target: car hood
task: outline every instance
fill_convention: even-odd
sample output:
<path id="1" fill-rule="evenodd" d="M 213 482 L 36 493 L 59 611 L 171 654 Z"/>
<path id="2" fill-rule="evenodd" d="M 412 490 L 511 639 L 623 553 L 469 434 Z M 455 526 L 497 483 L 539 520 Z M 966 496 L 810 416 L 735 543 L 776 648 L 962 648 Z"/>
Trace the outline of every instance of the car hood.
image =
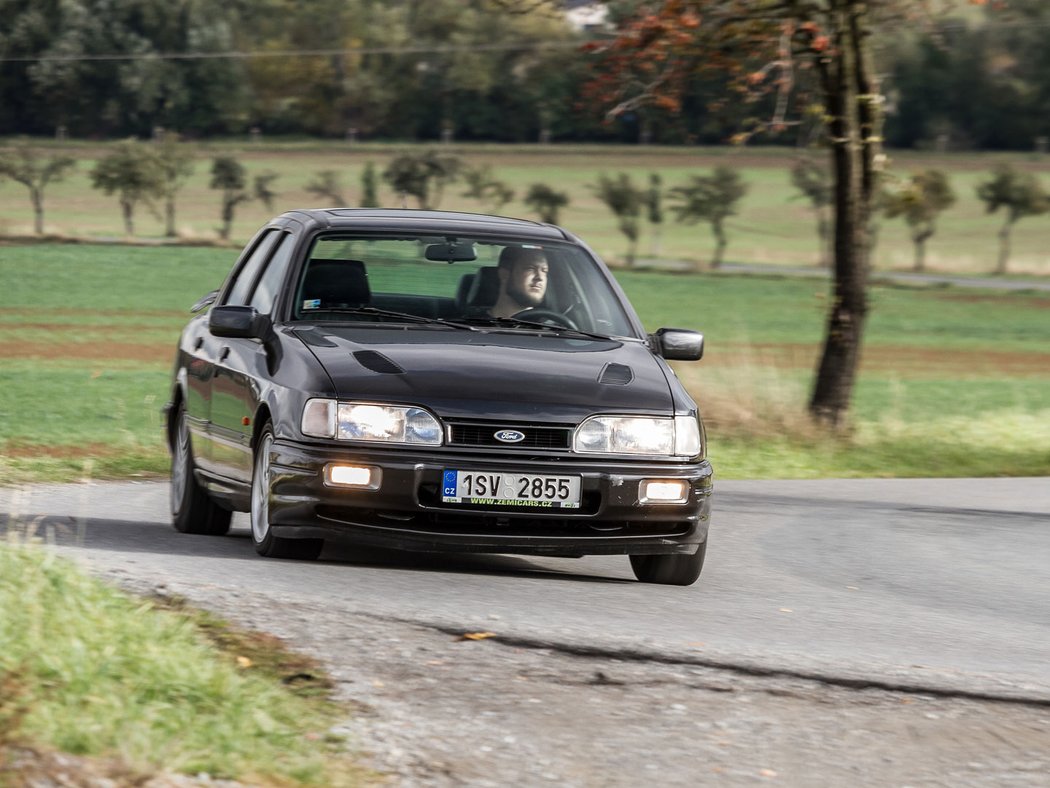
<path id="1" fill-rule="evenodd" d="M 466 331 L 426 328 L 395 329 L 376 327 L 315 327 L 294 332 L 324 366 L 340 398 L 424 405 L 445 418 L 539 419 L 546 422 L 575 422 L 592 413 L 622 412 L 672 415 L 673 403 L 665 367 L 646 346 L 638 342 L 497 331 Z"/>

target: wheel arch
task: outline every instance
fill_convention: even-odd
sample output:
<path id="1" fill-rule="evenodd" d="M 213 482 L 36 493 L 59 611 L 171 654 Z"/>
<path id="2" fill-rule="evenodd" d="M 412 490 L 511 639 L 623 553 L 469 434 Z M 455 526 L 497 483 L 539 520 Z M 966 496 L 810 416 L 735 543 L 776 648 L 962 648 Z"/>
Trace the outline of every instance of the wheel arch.
<path id="1" fill-rule="evenodd" d="M 258 445 L 261 433 L 266 424 L 273 424 L 273 419 L 271 409 L 267 402 L 260 402 L 256 410 L 253 422 L 253 428 L 251 442 L 251 448 L 254 450 Z"/>
<path id="2" fill-rule="evenodd" d="M 169 403 L 165 407 L 165 422 L 164 429 L 168 447 L 170 449 L 174 446 L 177 417 L 179 408 L 186 400 L 184 376 L 184 371 L 180 371 L 180 374 L 172 387 L 171 395 Z"/>

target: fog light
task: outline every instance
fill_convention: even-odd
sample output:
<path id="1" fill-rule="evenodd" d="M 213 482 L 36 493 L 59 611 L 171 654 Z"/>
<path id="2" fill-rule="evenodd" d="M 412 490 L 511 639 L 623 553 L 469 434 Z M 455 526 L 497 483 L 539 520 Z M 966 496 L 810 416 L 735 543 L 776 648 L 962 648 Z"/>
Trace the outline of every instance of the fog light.
<path id="1" fill-rule="evenodd" d="M 362 489 L 374 490 L 379 488 L 381 477 L 380 469 L 366 466 L 358 466 L 335 464 L 328 464 L 325 468 L 324 479 L 326 485 L 331 486 L 350 487 Z"/>
<path id="2" fill-rule="evenodd" d="M 639 486 L 639 503 L 685 503 L 688 497 L 689 485 L 685 480 L 643 480 Z"/>

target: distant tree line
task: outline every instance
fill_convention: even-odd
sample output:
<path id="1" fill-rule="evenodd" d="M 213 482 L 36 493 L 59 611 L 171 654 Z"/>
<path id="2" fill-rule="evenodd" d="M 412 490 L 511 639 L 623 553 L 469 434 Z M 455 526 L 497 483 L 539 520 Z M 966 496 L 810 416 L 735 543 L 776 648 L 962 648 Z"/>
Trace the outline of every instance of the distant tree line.
<path id="1" fill-rule="evenodd" d="M 705 174 L 690 174 L 685 184 L 665 190 L 659 175 L 651 172 L 647 186 L 635 183 L 628 173 L 600 174 L 590 190 L 610 210 L 627 242 L 624 263 L 635 266 L 644 218 L 648 222 L 652 257 L 658 259 L 665 198 L 676 221 L 685 224 L 707 223 L 716 242 L 708 264 L 697 263 L 698 270 L 721 267 L 729 241 L 728 219 L 736 215 L 749 186 L 735 169 L 722 165 Z M 142 205 L 164 220 L 166 237 L 176 237 L 177 196 L 195 169 L 195 147 L 168 134 L 161 142 L 149 143 L 130 138 L 118 143 L 96 161 L 89 175 L 93 188 L 117 199 L 126 235 L 135 236 L 135 211 Z M 458 183 L 465 187 L 459 195 L 482 203 L 486 210 L 497 213 L 516 197 L 513 189 L 495 174 L 490 164 L 473 165 L 458 156 L 429 149 L 401 154 L 391 159 L 381 174 L 402 208 L 437 209 L 445 190 Z M 887 219 L 901 218 L 907 223 L 915 250 L 914 271 L 925 270 L 926 243 L 935 235 L 938 217 L 957 201 L 948 177 L 942 170 L 927 169 L 909 176 L 890 179 L 879 195 L 880 214 Z M 976 194 L 990 214 L 1000 212 L 1005 219 L 999 233 L 1000 249 L 994 273 L 1007 274 L 1013 226 L 1021 219 L 1050 212 L 1050 197 L 1036 176 L 1003 164 L 977 185 Z M 59 150 L 46 150 L 21 139 L 0 148 L 0 185 L 7 178 L 26 187 L 34 213 L 34 231 L 45 233 L 44 196 L 49 184 L 63 180 L 76 166 L 77 160 Z M 209 187 L 219 193 L 219 238 L 228 241 L 238 205 L 255 200 L 272 210 L 278 194 L 274 189 L 278 174 L 265 170 L 249 180 L 246 168 L 234 154 L 218 154 L 211 159 Z M 791 177 L 799 198 L 808 200 L 815 214 L 818 242 L 817 264 L 827 265 L 830 233 L 826 216 L 831 197 L 829 172 L 810 156 L 801 155 L 792 168 Z M 535 181 L 521 199 L 540 221 L 558 224 L 560 210 L 570 203 L 570 194 Z M 320 170 L 301 186 L 325 207 L 349 207 L 341 174 L 336 170 Z M 358 207 L 380 207 L 375 165 L 369 161 L 362 170 Z"/>
<path id="2" fill-rule="evenodd" d="M 139 0 L 117 3 L 106 0 L 6 0 L 0 38 L 0 133 L 94 138 L 151 137 L 159 127 L 190 138 L 237 134 L 300 134 L 357 139 L 541 141 L 547 140 L 644 141 L 663 143 L 718 143 L 730 138 L 748 116 L 763 114 L 761 108 L 711 98 L 727 94 L 725 82 L 699 75 L 684 91 L 680 112 L 658 107 L 638 108 L 607 123 L 602 105 L 588 91 L 594 59 L 583 43 L 603 33 L 572 31 L 554 1 L 516 4 L 510 0 L 317 0 L 308 4 L 293 0 Z M 892 146 L 1029 149 L 1050 139 L 1050 4 L 1040 0 L 1011 0 L 1007 9 L 982 20 L 944 18 L 934 27 L 896 36 L 880 55 L 887 112 L 886 137 Z M 609 4 L 613 20 L 631 13 L 643 0 L 615 0 Z"/>

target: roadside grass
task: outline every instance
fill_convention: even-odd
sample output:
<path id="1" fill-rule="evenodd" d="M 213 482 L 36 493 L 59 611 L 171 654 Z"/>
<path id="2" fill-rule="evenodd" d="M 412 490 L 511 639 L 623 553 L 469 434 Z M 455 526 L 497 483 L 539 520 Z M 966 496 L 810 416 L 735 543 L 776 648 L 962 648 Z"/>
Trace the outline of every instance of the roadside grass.
<path id="1" fill-rule="evenodd" d="M 819 353 L 828 294 L 828 282 L 799 278 L 619 269 L 616 274 L 650 331 L 664 325 L 700 329 L 707 335 L 708 351 L 700 364 L 677 364 L 677 372 L 703 408 L 713 461 L 721 478 L 848 476 L 933 476 L 1042 475 L 1050 471 L 1050 298 L 1047 294 L 873 285 L 871 314 L 854 399 L 851 428 L 836 439 L 816 432 L 806 415 L 806 404 Z M 169 461 L 163 438 L 161 408 L 168 398 L 175 342 L 193 301 L 220 284 L 238 253 L 232 249 L 32 244 L 0 246 L 0 478 L 5 481 L 68 480 L 166 474 Z"/>
<path id="2" fill-rule="evenodd" d="M 516 191 L 516 199 L 500 209 L 505 215 L 536 218 L 522 200 L 530 184 L 543 181 L 569 194 L 571 201 L 560 217 L 561 223 L 584 238 L 608 261 L 622 260 L 627 245 L 608 209 L 598 200 L 591 187 L 602 173 L 628 172 L 639 186 L 647 185 L 650 172 L 660 174 L 666 189 L 685 184 L 688 177 L 722 163 L 738 169 L 750 188 L 729 224 L 728 260 L 754 263 L 812 265 L 819 259 L 814 214 L 791 186 L 789 173 L 796 151 L 788 148 L 672 147 L 556 144 L 551 146 L 459 144 L 440 147 L 474 165 L 487 164 Z M 228 140 L 200 145 L 195 171 L 178 198 L 177 229 L 184 240 L 216 240 L 219 221 L 219 194 L 208 188 L 210 160 L 217 152 L 237 153 L 251 176 L 270 170 L 279 176 L 273 185 L 278 194 L 272 211 L 256 201 L 239 205 L 233 227 L 234 246 L 239 248 L 272 213 L 300 207 L 324 207 L 303 188 L 318 170 L 335 170 L 341 177 L 347 204 L 359 204 L 363 168 L 371 162 L 381 171 L 393 156 L 422 146 L 326 141 L 266 141 Z M 939 218 L 937 232 L 928 244 L 928 265 L 930 269 L 974 274 L 991 272 L 995 266 L 1002 216 L 987 214 L 974 189 L 996 163 L 1007 162 L 1044 176 L 1050 173 L 1050 157 L 1023 153 L 944 153 L 891 151 L 888 177 L 904 179 L 918 170 L 935 166 L 948 172 L 959 201 Z M 79 158 L 78 168 L 69 178 L 48 188 L 45 202 L 48 231 L 67 236 L 121 237 L 124 233 L 117 201 L 90 188 L 89 171 L 111 143 L 72 141 L 58 146 Z M 706 265 L 715 244 L 707 225 L 678 225 L 668 209 L 658 234 L 644 221 L 638 256 Z M 1037 217 L 1016 223 L 1013 233 L 1012 271 L 1031 274 L 1050 274 L 1044 242 L 1046 219 Z M 913 265 L 913 247 L 904 221 L 881 221 L 874 261 L 876 269 L 907 269 Z M 31 234 L 32 214 L 25 188 L 8 180 L 0 184 L 0 234 Z M 462 184 L 451 184 L 439 207 L 451 210 L 488 211 L 490 207 L 462 195 Z M 158 239 L 164 234 L 162 220 L 144 205 L 136 212 L 136 233 L 143 238 Z M 383 206 L 400 207 L 400 198 L 381 180 L 378 195 Z"/>
<path id="3" fill-rule="evenodd" d="M 136 599 L 102 583 L 11 531 L 0 547 L 0 703 L 0 784 L 5 784 L 4 756 L 29 748 L 38 752 L 59 751 L 94 759 L 123 784 L 141 784 L 159 772 L 198 774 L 266 786 L 364 784 L 370 775 L 347 755 L 347 743 L 331 731 L 347 713 L 326 699 L 328 686 L 319 666 L 286 650 L 273 636 L 236 631 L 218 619 L 172 601 Z"/>

